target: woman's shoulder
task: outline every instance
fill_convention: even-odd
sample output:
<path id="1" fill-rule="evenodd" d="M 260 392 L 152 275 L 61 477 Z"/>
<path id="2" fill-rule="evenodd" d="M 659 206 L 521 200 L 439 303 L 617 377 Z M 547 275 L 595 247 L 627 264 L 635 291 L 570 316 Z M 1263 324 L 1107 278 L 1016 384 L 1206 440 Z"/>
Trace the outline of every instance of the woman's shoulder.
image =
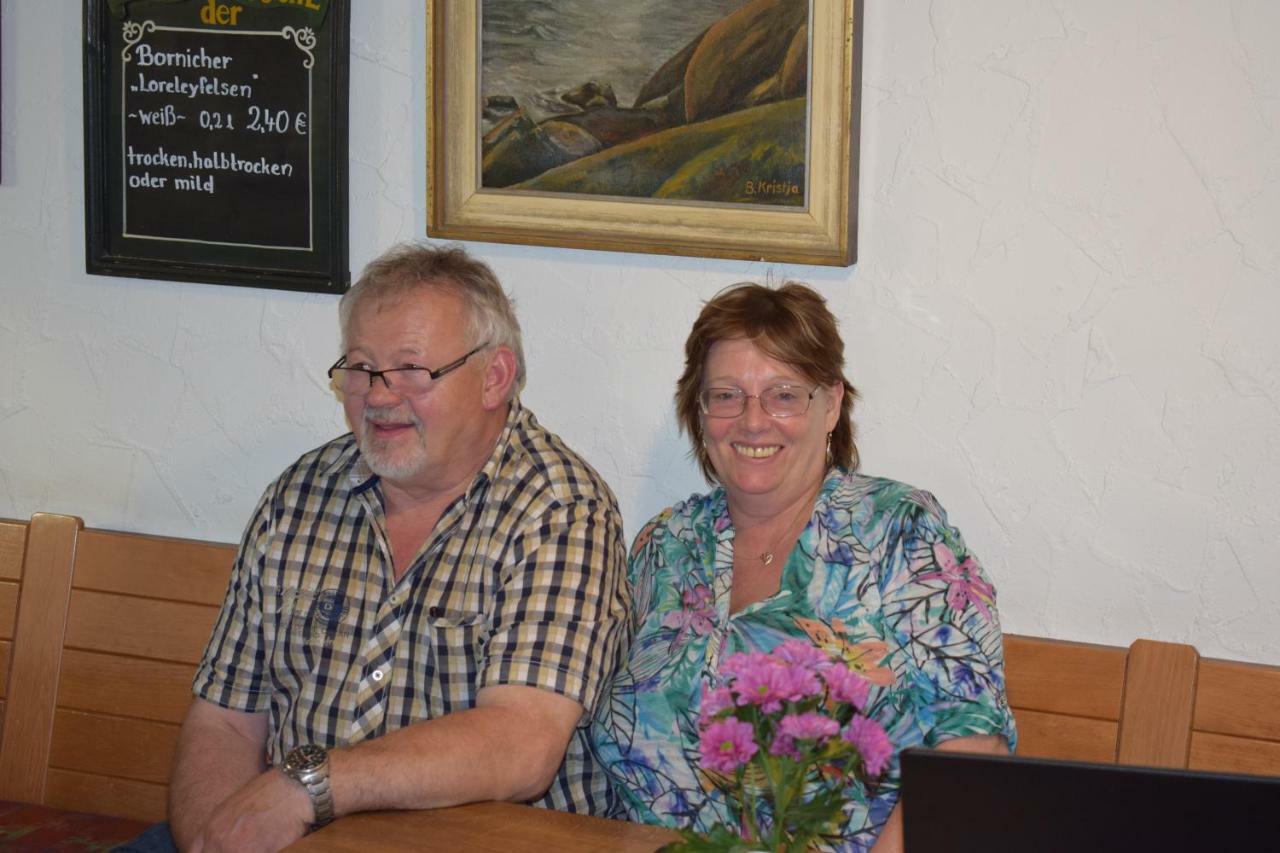
<path id="1" fill-rule="evenodd" d="M 724 502 L 724 488 L 718 487 L 707 493 L 692 493 L 686 498 L 675 503 L 656 516 L 654 520 L 669 524 L 679 524 L 682 520 L 700 518 L 718 512 L 717 507 Z"/>
<path id="2" fill-rule="evenodd" d="M 693 493 L 689 497 L 666 508 L 651 518 L 641 529 L 634 539 L 631 551 L 633 557 L 656 538 L 660 540 L 671 538 L 686 539 L 694 535 L 694 531 L 701 521 L 714 518 L 723 502 L 723 489 L 717 488 L 707 493 Z"/>
<path id="3" fill-rule="evenodd" d="M 841 469 L 833 469 L 824 485 L 824 492 L 829 498 L 845 502 L 870 501 L 882 506 L 889 507 L 905 503 L 930 507 L 938 507 L 937 500 L 931 492 L 911 484 L 894 479 Z"/>
<path id="4" fill-rule="evenodd" d="M 851 471 L 834 469 L 826 480 L 817 510 L 819 514 L 836 517 L 855 527 L 865 530 L 886 526 L 895 530 L 900 529 L 902 522 L 911 519 L 916 523 L 946 525 L 947 514 L 932 492 L 903 481 Z"/>

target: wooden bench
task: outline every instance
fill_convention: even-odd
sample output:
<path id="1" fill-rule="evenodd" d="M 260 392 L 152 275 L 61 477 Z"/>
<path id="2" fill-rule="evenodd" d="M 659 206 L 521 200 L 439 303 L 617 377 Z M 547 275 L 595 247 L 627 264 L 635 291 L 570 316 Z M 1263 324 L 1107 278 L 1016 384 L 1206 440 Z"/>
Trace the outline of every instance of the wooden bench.
<path id="1" fill-rule="evenodd" d="M 1026 756 L 1186 768 L 1197 655 L 1192 646 L 1143 640 L 1136 641 L 1129 649 L 1010 635 L 1006 637 L 1007 693 L 1019 727 L 1019 753 Z"/>
<path id="2" fill-rule="evenodd" d="M 1138 640 L 1128 649 L 1008 635 L 1006 639 L 1007 692 L 1019 727 L 1019 755 L 1280 776 L 1280 667 L 1201 658 L 1190 645 Z"/>
<path id="3" fill-rule="evenodd" d="M 1189 741 L 1189 755 L 1187 765 L 1193 769 L 1271 775 L 1280 775 L 1280 668 L 1204 658 L 1199 663 L 1196 692 Z"/>
<path id="4" fill-rule="evenodd" d="M 169 769 L 179 723 L 190 702 L 190 680 L 221 603 L 236 548 L 230 545 L 88 529 L 73 516 L 37 514 L 28 523 L 0 521 L 0 652 L 12 654 L 0 740 L 0 798 L 152 822 L 164 816 Z M 1005 644 L 1008 696 L 1020 729 L 1020 755 L 1280 775 L 1280 668 L 1201 659 L 1192 646 L 1143 640 L 1125 648 L 1007 635 Z"/>
<path id="5" fill-rule="evenodd" d="M 235 551 L 230 545 L 85 529 L 77 517 L 36 513 L 29 525 L 0 750 L 0 799 L 44 804 L 71 810 L 153 821 L 164 818 L 170 765 L 180 722 L 191 700 L 190 681 L 222 601 Z"/>
<path id="6" fill-rule="evenodd" d="M 7 682 L 16 619 L 23 560 L 25 552 L 27 523 L 23 522 L 0 519 L 0 736 L 2 731 Z"/>

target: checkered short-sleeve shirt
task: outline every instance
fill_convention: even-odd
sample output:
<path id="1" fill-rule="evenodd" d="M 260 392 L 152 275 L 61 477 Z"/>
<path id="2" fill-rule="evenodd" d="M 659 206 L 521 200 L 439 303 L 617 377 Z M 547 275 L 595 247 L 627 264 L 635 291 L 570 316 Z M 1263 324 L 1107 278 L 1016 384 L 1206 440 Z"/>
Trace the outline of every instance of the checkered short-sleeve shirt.
<path id="1" fill-rule="evenodd" d="M 413 723 L 473 707 L 481 687 L 508 684 L 535 686 L 575 699 L 591 712 L 623 644 L 628 597 L 621 518 L 613 494 L 596 472 L 516 402 L 493 453 L 467 492 L 444 512 L 430 538 L 399 582 L 394 580 L 378 478 L 368 470 L 350 433 L 304 455 L 267 489 L 244 536 L 223 607 L 193 684 L 195 695 L 226 708 L 269 713 L 268 761 L 275 764 L 297 744 L 349 745 Z M 604 808 L 604 785 L 581 727 L 573 734 L 563 767 L 539 806 L 594 813 Z"/>

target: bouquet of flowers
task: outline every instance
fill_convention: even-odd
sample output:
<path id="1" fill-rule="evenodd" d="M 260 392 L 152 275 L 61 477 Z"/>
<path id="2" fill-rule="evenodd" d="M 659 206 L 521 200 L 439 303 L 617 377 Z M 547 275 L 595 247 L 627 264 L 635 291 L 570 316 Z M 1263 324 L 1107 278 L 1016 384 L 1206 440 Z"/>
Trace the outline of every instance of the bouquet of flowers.
<path id="1" fill-rule="evenodd" d="M 770 653 L 735 654 L 723 662 L 724 684 L 703 693 L 699 745 L 702 767 L 724 793 L 737 826 L 718 825 L 705 836 L 690 830 L 681 830 L 683 840 L 664 849 L 681 853 L 703 853 L 758 850 L 802 851 L 823 838 L 837 838 L 843 821 L 844 791 L 851 778 L 869 780 L 882 774 L 894 750 L 883 727 L 862 713 L 867 703 L 871 683 L 850 669 L 845 662 L 799 640 L 785 642 Z"/>

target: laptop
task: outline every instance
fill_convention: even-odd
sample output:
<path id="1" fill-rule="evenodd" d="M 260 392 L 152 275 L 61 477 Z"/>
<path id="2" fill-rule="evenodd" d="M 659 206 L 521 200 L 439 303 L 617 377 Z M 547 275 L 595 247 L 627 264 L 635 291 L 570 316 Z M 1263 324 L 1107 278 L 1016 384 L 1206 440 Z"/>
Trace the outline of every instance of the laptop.
<path id="1" fill-rule="evenodd" d="M 902 801 L 906 853 L 1110 853 L 1175 853 L 1179 851 L 1280 851 L 1280 777 L 1254 776 L 910 749 L 902 752 Z"/>

